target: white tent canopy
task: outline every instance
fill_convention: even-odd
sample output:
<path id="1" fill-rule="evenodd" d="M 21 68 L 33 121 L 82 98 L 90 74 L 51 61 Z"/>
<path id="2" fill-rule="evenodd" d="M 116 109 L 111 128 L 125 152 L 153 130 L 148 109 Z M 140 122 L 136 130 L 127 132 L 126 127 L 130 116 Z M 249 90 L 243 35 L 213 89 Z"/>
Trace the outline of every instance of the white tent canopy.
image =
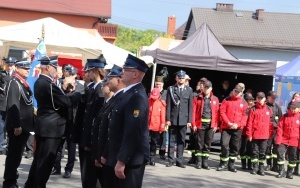
<path id="1" fill-rule="evenodd" d="M 78 29 L 65 24 L 56 20 L 52 18 L 45 18 L 37 20 L 31 21 L 9 26 L 0 27 L 0 40 L 3 42 L 3 46 L 0 47 L 0 55 L 5 57 L 8 53 L 10 47 L 18 48 L 31 49 L 35 49 L 37 46 L 40 38 L 42 34 L 42 29 L 44 25 L 44 40 L 48 51 L 56 52 L 56 54 L 62 53 L 73 54 L 82 54 L 83 65 L 88 58 L 97 58 L 102 52 L 109 65 L 107 66 L 111 66 L 114 64 L 122 65 L 130 52 L 113 45 L 107 42 L 100 36 L 98 32 L 94 32 L 95 34 L 91 34 L 86 30 Z"/>

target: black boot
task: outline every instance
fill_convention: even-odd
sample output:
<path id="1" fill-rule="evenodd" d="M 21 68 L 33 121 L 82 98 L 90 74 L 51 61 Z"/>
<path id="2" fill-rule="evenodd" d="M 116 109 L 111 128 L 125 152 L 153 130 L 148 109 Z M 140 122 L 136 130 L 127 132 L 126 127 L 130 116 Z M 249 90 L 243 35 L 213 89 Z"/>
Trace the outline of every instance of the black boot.
<path id="1" fill-rule="evenodd" d="M 236 169 L 234 164 L 235 162 L 235 160 L 233 159 L 229 159 L 228 170 L 232 172 L 235 172 L 236 174 L 237 170 L 238 169 Z"/>
<path id="2" fill-rule="evenodd" d="M 277 178 L 281 178 L 284 177 L 285 173 L 284 164 L 280 164 L 279 166 L 278 164 L 278 170 L 279 168 Z"/>
<path id="3" fill-rule="evenodd" d="M 293 179 L 293 174 L 294 168 L 289 166 L 288 167 L 286 177 L 286 178 L 291 179 Z"/>
<path id="4" fill-rule="evenodd" d="M 197 156 L 196 159 L 196 163 L 195 168 L 200 169 L 201 169 L 202 164 L 202 160 L 201 156 Z"/>
<path id="5" fill-rule="evenodd" d="M 251 174 L 256 175 L 259 169 L 258 164 L 257 162 L 253 162 L 252 165 L 253 163 L 253 169 L 251 173 Z"/>
<path id="6" fill-rule="evenodd" d="M 218 167 L 217 166 L 217 171 L 224 171 L 228 170 L 228 161 L 221 161 L 220 159 L 220 163 Z"/>
<path id="7" fill-rule="evenodd" d="M 247 162 L 248 171 L 249 170 L 253 170 L 253 164 L 251 160 L 252 159 L 247 159 L 248 164 Z"/>
<path id="8" fill-rule="evenodd" d="M 292 174 L 296 175 L 299 175 L 299 163 L 297 163 L 295 169 L 294 168 L 294 173 Z"/>
<path id="9" fill-rule="evenodd" d="M 272 159 L 270 158 L 266 160 L 267 162 L 267 167 L 266 165 L 265 171 L 270 171 L 272 168 Z"/>
<path id="10" fill-rule="evenodd" d="M 273 165 L 271 169 L 272 171 L 277 172 L 278 172 L 279 168 L 278 170 L 277 158 L 273 158 Z"/>
<path id="11" fill-rule="evenodd" d="M 196 159 L 195 152 L 192 152 L 190 160 L 189 159 L 188 164 L 196 164 Z"/>
<path id="12" fill-rule="evenodd" d="M 247 169 L 247 159 L 241 159 L 242 170 L 243 169 Z"/>
<path id="13" fill-rule="evenodd" d="M 210 157 L 206 156 L 202 156 L 202 168 L 208 170 L 210 170 L 210 168 L 208 164 L 208 158 Z"/>
<path id="14" fill-rule="evenodd" d="M 153 155 L 151 158 L 150 156 L 150 160 L 149 165 L 154 166 L 155 166 L 155 160 Z"/>
<path id="15" fill-rule="evenodd" d="M 51 174 L 52 175 L 61 175 L 61 170 L 59 169 L 57 169 L 53 167 Z"/>
<path id="16" fill-rule="evenodd" d="M 264 163 L 259 163 L 259 167 L 258 174 L 262 176 L 265 176 L 264 167 Z"/>

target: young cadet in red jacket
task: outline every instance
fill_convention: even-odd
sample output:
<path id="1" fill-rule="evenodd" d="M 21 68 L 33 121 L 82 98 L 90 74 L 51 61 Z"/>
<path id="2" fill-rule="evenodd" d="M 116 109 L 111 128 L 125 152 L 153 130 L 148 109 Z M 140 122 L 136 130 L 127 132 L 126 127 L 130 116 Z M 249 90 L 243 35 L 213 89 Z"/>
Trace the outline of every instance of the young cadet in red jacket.
<path id="1" fill-rule="evenodd" d="M 155 165 L 155 158 L 157 145 L 160 138 L 160 134 L 165 130 L 164 124 L 165 126 L 166 108 L 166 103 L 165 101 L 160 99 L 160 90 L 157 88 L 153 88 L 150 95 L 149 100 L 149 121 L 150 141 L 150 160 L 149 164 L 153 166 Z"/>
<path id="2" fill-rule="evenodd" d="M 221 133 L 222 144 L 221 149 L 220 159 L 220 163 L 216 171 L 222 171 L 227 170 L 234 172 L 238 172 L 234 166 L 235 161 L 238 155 L 241 139 L 242 130 L 246 124 L 247 119 L 246 110 L 248 105 L 247 104 L 242 97 L 243 88 L 237 84 L 233 90 L 233 91 L 231 96 L 223 100 L 223 101 L 220 107 L 220 114 L 222 121 L 220 128 L 222 132 Z"/>
<path id="3" fill-rule="evenodd" d="M 297 157 L 297 150 L 299 146 L 299 140 L 300 120 L 300 116 L 299 112 L 300 108 L 300 98 L 298 98 L 288 106 L 288 110 L 286 114 L 285 114 L 280 118 L 277 130 L 276 139 L 276 140 L 275 144 L 278 145 L 278 159 L 277 164 L 278 162 L 279 173 L 276 177 L 281 178 L 285 175 L 284 163 L 286 162 L 284 160 L 285 152 L 287 152 L 289 161 L 288 162 L 288 168 L 287 172 L 286 177 L 290 179 L 293 179 L 293 172 L 296 165 Z"/>
<path id="4" fill-rule="evenodd" d="M 248 170 L 252 170 L 252 164 L 251 159 L 252 147 L 251 142 L 247 139 L 246 130 L 246 126 L 245 126 L 242 132 L 241 145 L 240 151 L 240 155 L 242 167 L 242 169 L 247 169 L 248 166 Z M 251 93 L 245 93 L 244 98 L 246 101 L 248 105 L 246 112 L 247 116 L 249 116 L 250 111 L 253 106 L 255 105 L 254 100 L 254 99 Z"/>
<path id="5" fill-rule="evenodd" d="M 271 124 L 270 119 L 272 115 L 272 111 L 266 104 L 266 98 L 264 93 L 262 92 L 258 92 L 256 98 L 257 101 L 254 107 L 251 108 L 248 119 L 246 127 L 246 134 L 248 139 L 252 144 L 252 152 L 251 161 L 253 164 L 253 171 L 250 173 L 256 175 L 258 172 L 258 174 L 263 176 L 265 175 L 264 170 L 264 162 L 266 158 L 267 142 L 273 130 L 273 124 Z"/>
<path id="6" fill-rule="evenodd" d="M 194 142 L 195 149 L 196 163 L 196 168 L 199 169 L 203 168 L 209 170 L 208 160 L 212 141 L 214 132 L 216 131 L 218 126 L 219 112 L 219 101 L 217 97 L 213 95 L 212 90 L 212 83 L 208 80 L 204 82 L 204 87 L 202 92 L 198 96 L 194 98 L 193 103 L 193 130 L 196 134 Z"/>

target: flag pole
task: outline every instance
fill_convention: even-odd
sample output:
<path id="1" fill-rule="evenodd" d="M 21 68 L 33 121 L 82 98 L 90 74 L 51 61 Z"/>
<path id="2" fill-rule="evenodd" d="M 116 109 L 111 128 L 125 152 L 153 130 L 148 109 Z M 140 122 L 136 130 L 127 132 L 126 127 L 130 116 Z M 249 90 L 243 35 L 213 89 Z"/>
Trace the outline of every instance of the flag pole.
<path id="1" fill-rule="evenodd" d="M 42 32 L 41 39 L 44 40 L 45 38 L 45 29 L 44 24 L 43 22 L 42 28 Z"/>

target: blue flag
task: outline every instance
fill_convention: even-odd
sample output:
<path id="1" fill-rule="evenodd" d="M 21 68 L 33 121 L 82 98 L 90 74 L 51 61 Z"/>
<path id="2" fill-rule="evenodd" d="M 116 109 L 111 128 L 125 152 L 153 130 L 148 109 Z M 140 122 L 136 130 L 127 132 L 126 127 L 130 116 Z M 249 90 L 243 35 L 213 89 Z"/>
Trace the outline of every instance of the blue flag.
<path id="1" fill-rule="evenodd" d="M 43 40 L 40 40 L 39 44 L 38 45 L 35 53 L 34 58 L 32 62 L 30 71 L 29 75 L 27 79 L 27 83 L 28 82 L 30 87 L 34 94 L 34 84 L 36 80 L 37 80 L 39 76 L 41 71 L 40 66 L 40 62 L 38 60 L 42 57 L 47 55 L 46 48 L 46 46 Z M 37 103 L 35 98 L 34 97 L 33 102 L 34 108 L 37 109 Z"/>

